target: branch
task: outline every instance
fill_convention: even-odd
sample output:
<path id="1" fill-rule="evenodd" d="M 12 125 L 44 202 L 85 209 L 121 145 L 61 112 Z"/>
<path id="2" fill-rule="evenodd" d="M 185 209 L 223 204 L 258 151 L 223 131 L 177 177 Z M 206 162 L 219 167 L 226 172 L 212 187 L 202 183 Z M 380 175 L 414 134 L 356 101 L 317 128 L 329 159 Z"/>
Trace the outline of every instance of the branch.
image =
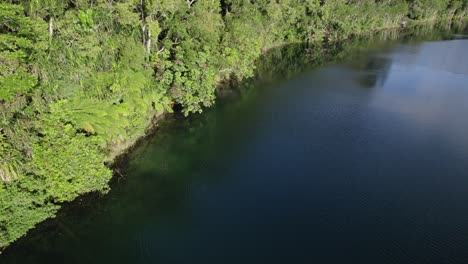
<path id="1" fill-rule="evenodd" d="M 187 0 L 188 7 L 190 8 L 191 6 L 196 0 Z"/>
<path id="2" fill-rule="evenodd" d="M 165 49 L 165 47 L 162 47 L 157 53 L 157 55 L 161 54 Z"/>

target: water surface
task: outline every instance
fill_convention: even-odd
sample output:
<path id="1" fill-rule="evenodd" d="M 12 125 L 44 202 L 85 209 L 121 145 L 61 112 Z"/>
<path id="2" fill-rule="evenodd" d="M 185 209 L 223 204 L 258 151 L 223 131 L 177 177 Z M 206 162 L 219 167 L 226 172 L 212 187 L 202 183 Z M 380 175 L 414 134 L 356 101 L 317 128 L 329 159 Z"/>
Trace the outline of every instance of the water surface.
<path id="1" fill-rule="evenodd" d="M 216 107 L 203 114 L 185 118 L 175 115 L 162 122 L 159 131 L 134 151 L 112 185 L 112 191 L 105 197 L 88 197 L 62 210 L 58 218 L 43 224 L 0 256 L 0 263 L 199 263 L 203 264 L 256 263 L 468 263 L 468 39 L 446 33 L 428 41 L 417 40 L 377 41 L 322 52 L 296 46 L 274 50 L 259 62 L 256 78 L 239 83 L 236 90 L 224 90 Z M 338 61 L 323 65 L 324 61 Z"/>

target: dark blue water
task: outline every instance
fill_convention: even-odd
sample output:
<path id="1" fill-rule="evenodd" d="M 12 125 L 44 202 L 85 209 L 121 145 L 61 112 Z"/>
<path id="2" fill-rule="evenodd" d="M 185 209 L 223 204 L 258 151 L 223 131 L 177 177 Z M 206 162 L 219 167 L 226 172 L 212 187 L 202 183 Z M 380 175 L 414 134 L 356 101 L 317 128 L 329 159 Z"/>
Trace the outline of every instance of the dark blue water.
<path id="1" fill-rule="evenodd" d="M 223 264 L 254 263 L 468 263 L 468 41 L 458 36 L 456 40 L 417 42 L 400 41 L 344 51 L 346 59 L 316 68 L 297 62 L 310 55 L 301 48 L 274 51 L 266 66 L 260 64 L 258 78 L 240 83 L 238 89 L 225 91 L 217 107 L 201 115 L 185 118 L 175 115 L 163 121 L 159 130 L 130 155 L 129 161 L 120 169 L 109 196 L 89 197 L 64 210 L 57 219 L 44 224 L 12 247 L 0 259 L 1 263 L 179 263 Z M 312 57 L 310 64 L 320 64 Z"/>

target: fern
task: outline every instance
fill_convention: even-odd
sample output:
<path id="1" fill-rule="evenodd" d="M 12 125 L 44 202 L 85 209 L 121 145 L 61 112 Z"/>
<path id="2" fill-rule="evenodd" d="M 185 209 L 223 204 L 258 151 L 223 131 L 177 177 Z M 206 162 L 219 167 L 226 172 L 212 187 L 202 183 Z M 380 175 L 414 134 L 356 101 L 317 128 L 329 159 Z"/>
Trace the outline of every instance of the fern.
<path id="1" fill-rule="evenodd" d="M 20 159 L 21 161 L 21 156 L 19 152 L 12 148 L 10 144 L 7 143 L 4 135 L 0 134 L 0 155 L 2 159 L 0 161 L 0 180 L 6 183 L 10 183 L 15 180 L 18 179 L 20 171 L 21 164 Z"/>
<path id="2" fill-rule="evenodd" d="M 83 130 L 91 134 L 97 134 L 107 139 L 111 139 L 120 135 L 123 136 L 127 136 L 124 128 L 128 126 L 127 118 L 123 118 L 129 114 L 122 108 L 117 105 L 111 105 L 91 99 L 85 99 L 83 100 L 75 100 L 70 102 L 65 105 L 65 109 L 67 113 L 67 120 L 71 122 L 78 128 Z"/>

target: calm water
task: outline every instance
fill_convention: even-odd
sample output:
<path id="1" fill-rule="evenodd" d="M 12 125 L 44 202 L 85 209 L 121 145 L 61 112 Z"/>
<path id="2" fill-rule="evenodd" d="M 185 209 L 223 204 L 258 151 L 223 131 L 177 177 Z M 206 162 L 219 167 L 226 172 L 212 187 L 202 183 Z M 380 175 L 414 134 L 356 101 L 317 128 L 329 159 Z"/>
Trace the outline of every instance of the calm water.
<path id="1" fill-rule="evenodd" d="M 44 223 L 0 256 L 0 263 L 168 263 L 232 264 L 247 263 L 468 263 L 468 38 L 447 33 L 436 37 L 428 36 L 429 41 L 404 40 L 355 44 L 317 55 L 317 51 L 291 46 L 273 51 L 260 62 L 257 77 L 239 84 L 234 91 L 225 91 L 217 107 L 187 119 L 176 115 L 163 121 L 158 132 L 133 152 L 113 184 L 111 193 L 102 197 L 88 197 L 64 209 L 57 219 Z M 337 62 L 324 65 L 320 58 Z"/>

